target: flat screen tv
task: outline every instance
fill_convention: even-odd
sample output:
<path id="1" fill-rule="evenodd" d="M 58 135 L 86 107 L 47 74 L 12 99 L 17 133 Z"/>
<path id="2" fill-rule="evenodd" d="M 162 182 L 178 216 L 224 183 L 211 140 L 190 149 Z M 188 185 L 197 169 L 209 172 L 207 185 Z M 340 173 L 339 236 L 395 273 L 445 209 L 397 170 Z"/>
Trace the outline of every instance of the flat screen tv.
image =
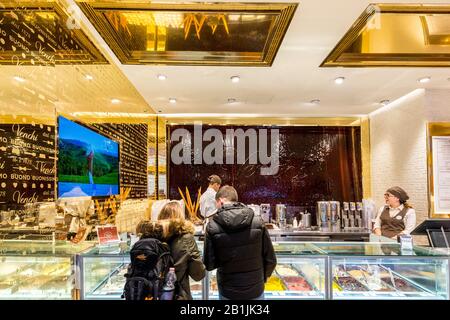
<path id="1" fill-rule="evenodd" d="M 60 116 L 58 116 L 58 197 L 106 196 L 119 194 L 119 143 L 108 138 L 84 126 Z"/>

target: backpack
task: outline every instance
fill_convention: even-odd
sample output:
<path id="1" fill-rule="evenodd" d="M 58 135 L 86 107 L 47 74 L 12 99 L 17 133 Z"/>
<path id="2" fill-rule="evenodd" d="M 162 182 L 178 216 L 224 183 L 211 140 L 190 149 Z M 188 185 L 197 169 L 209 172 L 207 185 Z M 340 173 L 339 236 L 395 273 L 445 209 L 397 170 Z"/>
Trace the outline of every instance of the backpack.
<path id="1" fill-rule="evenodd" d="M 160 299 L 166 276 L 170 267 L 173 267 L 174 263 L 170 253 L 170 249 L 167 244 L 153 238 L 142 239 L 135 243 L 130 252 L 131 262 L 125 275 L 126 281 L 122 297 L 128 300 L 158 300 Z"/>

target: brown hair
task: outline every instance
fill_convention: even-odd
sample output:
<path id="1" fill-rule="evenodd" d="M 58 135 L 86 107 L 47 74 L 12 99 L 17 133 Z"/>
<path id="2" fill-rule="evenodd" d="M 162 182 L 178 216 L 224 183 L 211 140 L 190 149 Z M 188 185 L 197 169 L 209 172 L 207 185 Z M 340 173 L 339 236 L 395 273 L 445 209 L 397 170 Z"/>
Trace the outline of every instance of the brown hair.
<path id="1" fill-rule="evenodd" d="M 386 192 L 391 194 L 399 199 L 400 204 L 402 204 L 407 208 L 412 208 L 411 204 L 408 203 L 409 197 L 405 190 L 398 186 L 394 186 L 386 190 Z"/>
<path id="2" fill-rule="evenodd" d="M 234 187 L 226 185 L 226 186 L 221 187 L 215 196 L 216 201 L 222 198 L 225 199 L 226 199 L 231 202 L 237 202 L 238 200 L 238 195 L 236 190 Z"/>
<path id="3" fill-rule="evenodd" d="M 155 238 L 161 240 L 163 239 L 164 230 L 162 225 L 156 222 L 148 221 L 149 220 L 144 220 L 140 222 L 139 223 L 136 228 L 136 233 L 141 239 L 146 238 Z"/>
<path id="4" fill-rule="evenodd" d="M 158 220 L 175 219 L 184 219 L 185 217 L 184 212 L 183 214 L 182 208 L 179 202 L 177 201 L 172 201 L 164 205 L 158 216 Z"/>
<path id="5" fill-rule="evenodd" d="M 208 177 L 208 181 L 210 185 L 217 183 L 217 184 L 221 185 L 222 183 L 222 182 L 221 178 L 217 175 L 212 175 Z"/>

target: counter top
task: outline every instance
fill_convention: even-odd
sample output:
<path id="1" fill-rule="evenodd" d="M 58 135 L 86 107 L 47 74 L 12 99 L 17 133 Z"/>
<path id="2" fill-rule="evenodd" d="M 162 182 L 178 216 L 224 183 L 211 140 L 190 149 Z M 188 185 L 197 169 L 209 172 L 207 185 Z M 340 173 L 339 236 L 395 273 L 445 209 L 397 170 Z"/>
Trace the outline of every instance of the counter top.
<path id="1" fill-rule="evenodd" d="M 357 235 L 370 235 L 371 231 L 367 229 L 361 228 L 350 229 L 330 228 L 321 228 L 316 230 L 306 229 L 301 230 L 290 228 L 286 229 L 269 229 L 269 234 L 275 236 L 282 235 L 291 236 L 300 235 L 298 236 L 307 235 L 315 235 L 319 236 L 340 235 L 348 234 Z"/>
<path id="2" fill-rule="evenodd" d="M 368 242 L 370 239 L 371 231 L 367 229 L 362 228 L 342 229 L 333 227 L 318 228 L 313 230 L 309 229 L 300 230 L 291 228 L 279 229 L 268 229 L 270 238 L 274 241 L 293 241 L 312 242 L 316 241 L 335 242 L 347 241 Z M 198 239 L 202 240 L 204 236 L 203 232 L 199 231 L 194 234 Z"/>

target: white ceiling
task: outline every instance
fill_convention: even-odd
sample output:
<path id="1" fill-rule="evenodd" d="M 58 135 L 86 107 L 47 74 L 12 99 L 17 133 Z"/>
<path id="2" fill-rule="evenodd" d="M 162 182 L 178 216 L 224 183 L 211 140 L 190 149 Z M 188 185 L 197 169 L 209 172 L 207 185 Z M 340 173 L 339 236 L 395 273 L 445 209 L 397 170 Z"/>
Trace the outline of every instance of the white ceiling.
<path id="1" fill-rule="evenodd" d="M 337 1 L 333 0 L 305 0 L 301 1 L 276 57 L 272 67 L 210 67 L 188 66 L 145 66 L 121 65 L 117 58 L 113 58 L 131 82 L 154 110 L 167 114 L 172 113 L 240 113 L 260 115 L 335 116 L 368 114 L 380 107 L 379 101 L 388 99 L 392 101 L 417 88 L 439 88 L 450 89 L 450 70 L 446 68 L 319 68 L 321 63 L 359 16 L 372 1 L 354 0 Z M 95 38 L 109 54 L 113 55 L 93 27 L 83 18 Z M 424 76 L 432 76 L 432 81 L 426 84 L 417 83 L 417 79 Z M 347 78 L 343 85 L 335 85 L 334 78 L 341 76 Z M 229 78 L 234 75 L 238 75 L 242 78 L 238 84 L 232 83 Z M 421 3 L 414 0 L 396 0 L 397 3 Z M 162 81 L 157 79 L 157 74 L 165 74 L 168 80 Z M 321 103 L 315 106 L 308 102 L 314 99 L 320 99 Z M 169 97 L 177 98 L 177 104 L 169 104 Z M 227 98 L 235 98 L 239 102 L 228 104 Z M 446 3 L 446 1 L 429 1 L 426 3 Z M 393 1 L 378 1 L 378 3 L 389 3 Z M 235 2 L 237 1 L 218 1 L 217 2 Z M 288 2 L 274 0 L 270 2 Z M 244 2 L 261 2 L 247 0 Z"/>

